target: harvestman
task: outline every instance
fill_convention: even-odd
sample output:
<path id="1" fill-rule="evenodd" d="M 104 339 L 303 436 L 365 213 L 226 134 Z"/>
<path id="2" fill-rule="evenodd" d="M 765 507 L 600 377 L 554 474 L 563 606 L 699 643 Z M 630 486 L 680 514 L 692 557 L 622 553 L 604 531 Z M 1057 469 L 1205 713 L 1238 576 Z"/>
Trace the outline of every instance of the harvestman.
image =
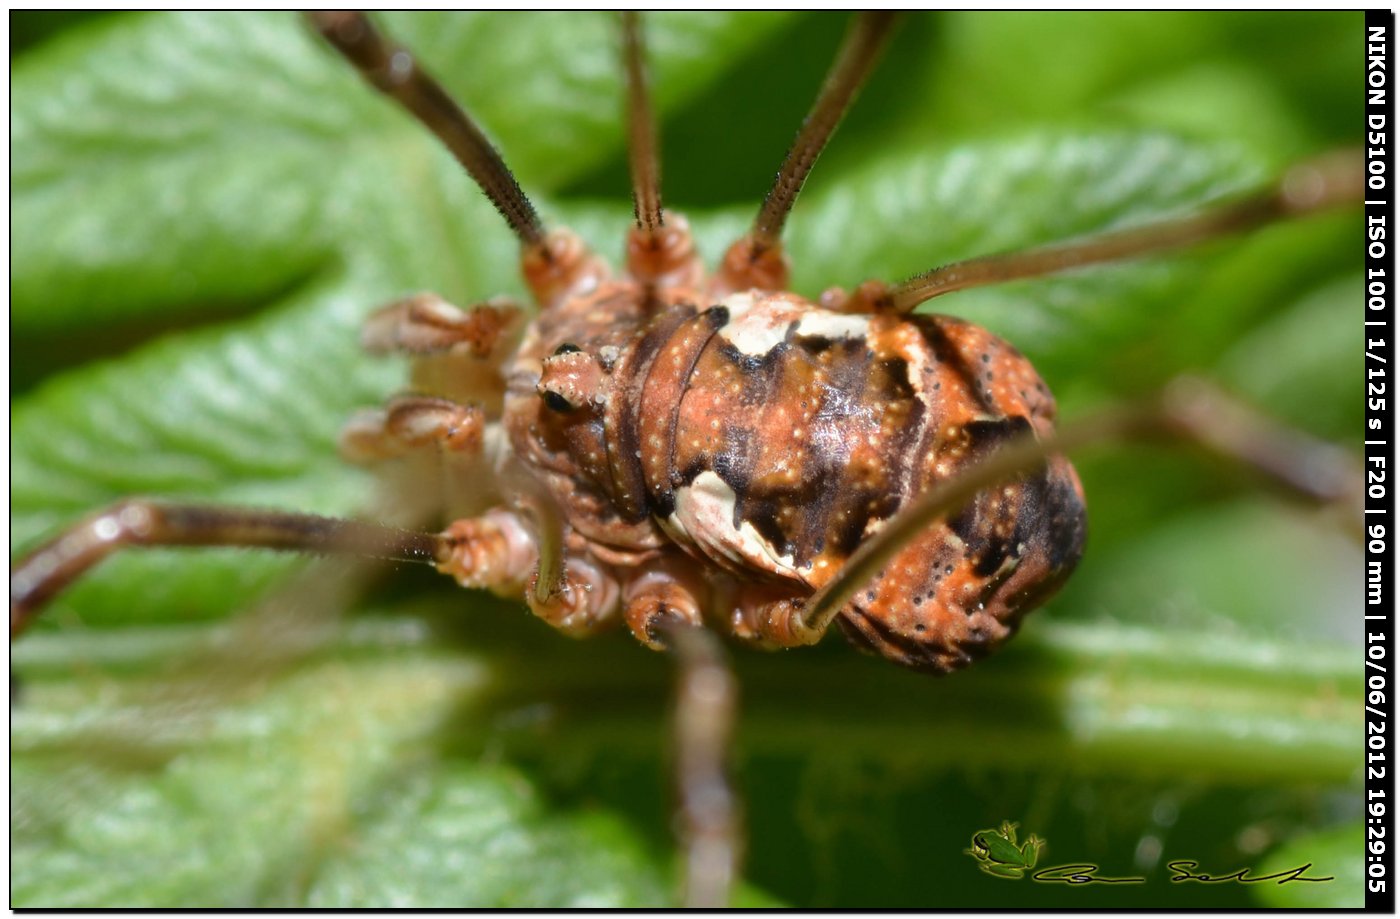
<path id="1" fill-rule="evenodd" d="M 683 219 L 662 210 L 657 149 L 637 17 L 622 16 L 635 216 L 620 278 L 568 231 L 548 232 L 493 146 L 439 85 L 359 13 L 315 13 L 310 22 L 371 84 L 406 108 L 445 144 L 503 216 L 521 244 L 521 270 L 540 311 L 515 343 L 520 307 L 498 300 L 463 310 L 425 293 L 383 308 L 365 326 L 367 348 L 404 354 L 440 374 L 513 350 L 496 368 L 506 383 L 504 405 L 462 403 L 426 392 L 401 396 L 350 421 L 341 444 L 352 459 L 374 462 L 423 450 L 489 458 L 499 471 L 500 507 L 433 533 L 285 512 L 124 501 L 81 522 L 23 559 L 11 573 L 11 639 L 63 588 L 114 551 L 129 546 L 239 546 L 431 563 L 464 584 L 524 597 L 533 612 L 565 632 L 583 635 L 622 617 L 645 645 L 674 652 L 681 672 L 676 720 L 687 903 L 700 907 L 726 904 L 738 860 L 738 810 L 724 773 L 736 691 L 709 623 L 756 644 L 781 647 L 816 643 L 835 621 L 853 640 L 902 664 L 942 672 L 964 666 L 1010 637 L 1023 614 L 1052 594 L 1077 562 L 1083 539 L 1082 494 L 1064 451 L 1108 438 L 1181 438 L 1247 468 L 1301 500 L 1348 505 L 1360 499 L 1355 473 L 1337 450 L 1265 421 L 1197 380 L 1181 379 L 1153 401 L 1053 432 L 1054 402 L 1025 358 L 989 333 L 947 317 L 904 318 L 922 302 L 946 293 L 1174 248 L 1360 199 L 1359 157 L 1335 155 L 1297 166 L 1265 190 L 1191 216 L 1082 240 L 951 264 L 892 286 L 876 280 L 809 301 L 789 292 L 783 225 L 811 168 L 878 58 L 895 18 L 887 12 L 858 15 L 751 229 L 707 276 Z M 815 483 L 860 500 L 799 503 Z M 831 406 L 873 405 L 832 422 Z"/>

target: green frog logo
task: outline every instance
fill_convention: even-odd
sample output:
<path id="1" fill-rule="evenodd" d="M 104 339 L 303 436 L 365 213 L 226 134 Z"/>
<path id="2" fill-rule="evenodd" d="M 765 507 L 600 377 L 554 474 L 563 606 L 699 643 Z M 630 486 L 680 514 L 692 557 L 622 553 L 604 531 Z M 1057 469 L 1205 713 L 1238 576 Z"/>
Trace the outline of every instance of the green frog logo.
<path id="1" fill-rule="evenodd" d="M 963 851 L 973 857 L 982 871 L 992 876 L 1009 879 L 1019 879 L 1036 866 L 1044 842 L 1032 833 L 1023 844 L 1017 842 L 1016 824 L 1004 820 L 999 830 L 985 829 L 973 834 L 970 848 Z"/>

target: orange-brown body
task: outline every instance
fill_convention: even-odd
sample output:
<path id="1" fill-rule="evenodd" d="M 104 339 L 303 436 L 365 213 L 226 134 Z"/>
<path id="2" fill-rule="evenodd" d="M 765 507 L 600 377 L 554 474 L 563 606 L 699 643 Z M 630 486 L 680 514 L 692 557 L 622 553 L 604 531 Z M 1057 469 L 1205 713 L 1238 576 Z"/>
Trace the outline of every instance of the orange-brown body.
<path id="1" fill-rule="evenodd" d="M 917 495 L 974 464 L 999 444 L 1029 429 L 1042 438 L 1051 433 L 1055 404 L 1037 373 L 1014 348 L 977 326 L 945 316 L 862 315 L 826 310 L 792 293 L 717 290 L 704 284 L 652 285 L 608 278 L 600 272 L 545 306 L 509 367 L 504 422 L 514 459 L 544 486 L 566 522 L 568 552 L 593 568 L 593 578 L 626 581 L 653 568 L 692 569 L 686 585 L 700 614 L 758 643 L 786 643 L 766 623 L 773 603 L 795 608 L 835 575 L 859 544 Z M 1085 539 L 1082 491 L 1070 463 L 1056 456 L 1039 471 L 980 495 L 968 509 L 929 529 L 900 553 L 838 619 L 849 638 L 903 664 L 936 671 L 955 670 L 993 649 L 1013 633 L 1021 617 L 1056 589 L 1077 563 Z M 641 639 L 648 641 L 647 624 L 628 618 Z"/>

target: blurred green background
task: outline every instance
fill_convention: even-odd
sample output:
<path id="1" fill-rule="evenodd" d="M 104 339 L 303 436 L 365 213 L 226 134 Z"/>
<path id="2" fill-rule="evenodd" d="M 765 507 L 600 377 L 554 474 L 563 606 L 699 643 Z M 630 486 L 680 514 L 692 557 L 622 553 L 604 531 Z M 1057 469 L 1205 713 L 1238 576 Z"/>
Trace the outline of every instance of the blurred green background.
<path id="1" fill-rule="evenodd" d="M 62 599 L 12 656 L 22 693 L 11 715 L 13 906 L 424 905 L 663 905 L 671 895 L 676 854 L 668 814 L 667 663 L 620 634 L 575 644 L 521 613 L 420 572 L 286 581 L 297 564 L 242 552 L 153 552 L 114 561 Z M 1284 505 L 1247 478 L 1176 449 L 1098 448 L 1076 458 L 1090 502 L 1090 547 L 1076 577 L 1000 656 L 944 681 L 903 673 L 832 641 L 800 654 L 732 650 L 745 696 L 736 767 L 748 810 L 745 902 L 857 907 L 1360 905 L 1360 549 L 1334 518 Z M 402 386 L 404 367 L 358 354 L 356 326 L 370 309 L 406 291 L 432 289 L 461 304 L 520 289 L 511 237 L 446 154 L 315 43 L 292 15 L 12 14 L 12 539 L 20 550 L 86 511 L 130 493 L 354 514 L 372 504 L 373 480 L 335 458 L 341 420 Z M 788 237 L 799 292 L 905 276 L 942 262 L 1183 212 L 1361 135 L 1361 13 L 911 14 L 796 206 Z M 1163 258 L 947 297 L 936 308 L 984 322 L 1029 354 L 1071 418 L 1196 370 L 1269 414 L 1346 445 L 1360 426 L 1358 214 L 1340 213 Z M 384 20 L 484 123 L 545 215 L 615 255 L 630 216 L 614 22 L 604 14 L 385 15 Z M 842 16 L 783 14 L 657 14 L 647 20 L 662 133 L 666 203 L 688 215 L 712 260 L 750 219 L 840 40 Z M 1049 841 L 1041 864 L 1089 861 L 1148 884 L 1075 889 L 985 877 L 963 852 L 972 834 L 1008 819 Z M 1164 863 L 1180 857 L 1220 874 L 1313 864 L 1327 885 L 1172 885 Z"/>

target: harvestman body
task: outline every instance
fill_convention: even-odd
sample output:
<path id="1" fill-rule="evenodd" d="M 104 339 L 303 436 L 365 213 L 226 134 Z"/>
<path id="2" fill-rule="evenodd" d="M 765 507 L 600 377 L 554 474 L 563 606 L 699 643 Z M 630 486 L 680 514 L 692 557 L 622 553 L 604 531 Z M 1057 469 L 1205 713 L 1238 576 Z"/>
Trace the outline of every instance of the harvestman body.
<path id="1" fill-rule="evenodd" d="M 836 621 L 852 641 L 907 666 L 947 673 L 993 650 L 1068 577 L 1083 550 L 1083 492 L 1061 449 L 1102 436 L 1186 436 L 1315 502 L 1346 500 L 1351 481 L 1323 448 L 1248 415 L 1199 384 L 1177 386 L 1158 404 L 1099 419 L 1057 437 L 1054 400 L 1033 368 L 1012 346 L 974 325 L 944 316 L 908 316 L 913 307 L 938 294 L 1176 246 L 1359 198 L 1360 174 L 1343 158 L 1298 166 L 1274 187 L 1200 215 L 1078 242 L 950 265 L 892 287 L 879 282 L 823 293 L 816 303 L 788 291 L 781 228 L 811 167 L 879 55 L 892 23 L 890 13 L 858 15 L 751 231 L 732 245 L 712 275 L 699 261 L 684 219 L 664 212 L 636 17 L 623 17 L 636 219 L 620 276 L 565 230 L 547 232 L 494 148 L 439 86 L 359 14 L 313 14 L 313 24 L 370 82 L 412 112 L 447 145 L 496 206 L 522 243 L 521 270 L 539 310 L 517 339 L 521 310 L 500 300 L 463 310 L 427 294 L 390 305 L 370 318 L 363 337 L 369 350 L 405 353 L 436 371 L 470 376 L 472 363 L 495 360 L 505 389 L 499 404 L 464 404 L 428 392 L 404 396 L 350 421 L 342 442 L 347 455 L 373 462 L 424 449 L 479 457 L 497 471 L 499 507 L 431 534 L 289 513 L 124 502 L 76 526 L 20 562 L 11 575 L 12 637 L 22 631 L 51 597 L 114 549 L 134 545 L 235 545 L 425 561 L 467 585 L 521 597 L 535 614 L 569 634 L 586 634 L 622 618 L 643 644 L 676 650 L 683 667 L 678 732 L 689 903 L 723 904 L 737 861 L 737 814 L 722 771 L 735 691 L 706 625 L 769 648 L 812 644 Z"/>

